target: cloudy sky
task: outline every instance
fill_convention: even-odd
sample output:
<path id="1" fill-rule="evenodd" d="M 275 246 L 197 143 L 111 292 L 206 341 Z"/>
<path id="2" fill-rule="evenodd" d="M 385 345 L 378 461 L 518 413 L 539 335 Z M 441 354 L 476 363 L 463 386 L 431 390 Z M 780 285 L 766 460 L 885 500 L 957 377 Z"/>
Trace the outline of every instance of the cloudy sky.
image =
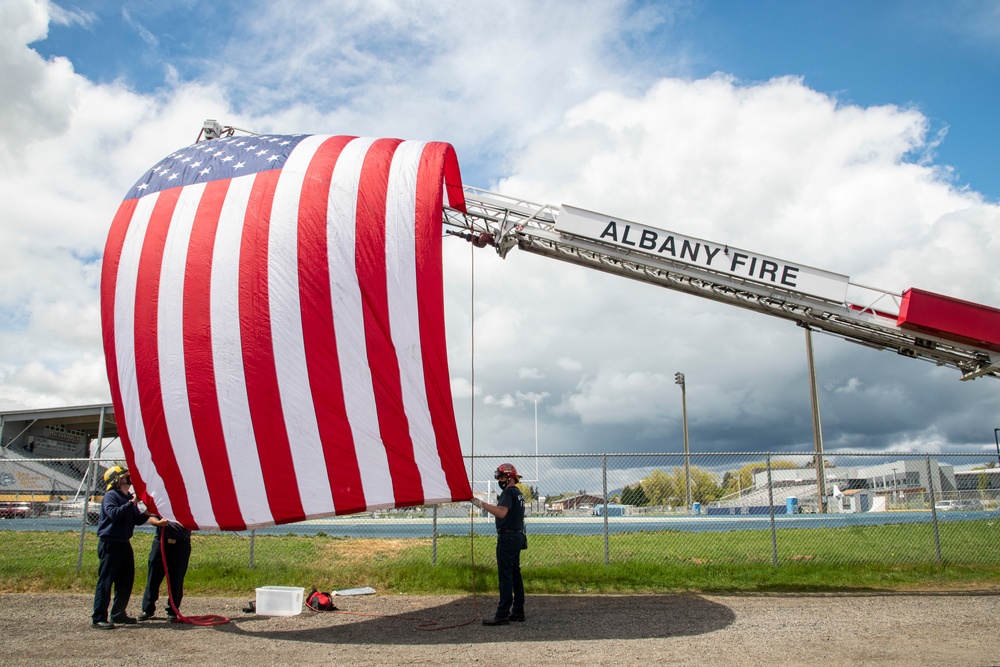
<path id="1" fill-rule="evenodd" d="M 100 331 L 98 278 L 107 230 L 120 199 L 146 169 L 176 149 L 194 142 L 206 117 L 255 132 L 345 134 L 449 141 L 457 148 L 465 183 L 542 203 L 568 204 L 844 274 L 856 282 L 898 292 L 916 287 L 999 307 L 1000 187 L 995 164 L 1000 150 L 1000 2 L 771 2 L 391 2 L 386 0 L 292 3 L 90 0 L 81 4 L 2 0 L 0 12 L 0 410 L 109 402 Z M 812 433 L 804 333 L 794 324 L 513 250 L 506 258 L 446 239 L 446 286 L 449 350 L 457 417 L 466 453 L 528 453 L 539 452 L 677 452 L 681 447 L 681 397 L 673 373 L 686 373 L 691 451 L 811 451 Z M 961 383 L 958 372 L 816 334 L 814 341 L 824 438 L 829 451 L 991 451 L 1000 417 L 1000 383 L 991 378 Z"/>

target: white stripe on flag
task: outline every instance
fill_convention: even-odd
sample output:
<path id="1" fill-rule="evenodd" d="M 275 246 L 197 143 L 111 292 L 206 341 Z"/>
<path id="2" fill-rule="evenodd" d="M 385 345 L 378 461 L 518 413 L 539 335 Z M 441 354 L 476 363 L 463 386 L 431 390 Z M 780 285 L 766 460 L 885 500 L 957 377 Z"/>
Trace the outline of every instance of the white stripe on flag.
<path id="1" fill-rule="evenodd" d="M 378 416 L 367 352 L 362 299 L 356 268 L 356 216 L 360 178 L 365 157 L 375 138 L 359 138 L 351 141 L 344 148 L 333 171 L 329 197 L 327 226 L 331 289 L 338 355 L 341 368 L 345 406 L 353 437 L 356 455 L 367 507 L 371 509 L 394 506 L 394 492 L 386 453 L 379 431 Z"/>
<path id="2" fill-rule="evenodd" d="M 120 418 L 125 420 L 128 435 L 133 451 L 133 459 L 138 475 L 146 485 L 146 493 L 154 501 L 157 511 L 163 516 L 174 517 L 163 481 L 154 467 L 147 442 L 138 393 L 134 337 L 136 288 L 140 256 L 149 221 L 160 194 L 153 194 L 139 200 L 128 226 L 121 252 L 116 279 L 114 309 L 115 354 L 118 368 L 121 398 L 125 414 Z"/>
<path id="3" fill-rule="evenodd" d="M 424 498 L 428 500 L 450 499 L 451 495 L 437 449 L 437 441 L 430 414 L 426 393 L 420 335 L 416 266 L 416 203 L 415 198 L 417 175 L 425 142 L 405 141 L 396 148 L 390 170 L 386 208 L 386 261 L 390 328 L 400 370 L 402 397 L 415 459 L 420 475 Z"/>
<path id="4" fill-rule="evenodd" d="M 251 416 L 245 378 L 239 312 L 239 279 L 240 261 L 239 252 L 248 202 L 256 176 L 248 175 L 231 180 L 220 214 L 213 253 L 210 298 L 213 363 L 220 416 L 227 454 L 237 498 L 244 524 L 259 525 L 274 522 L 269 508 Z"/>
<path id="5" fill-rule="evenodd" d="M 306 515 L 334 514 L 334 506 L 323 448 L 313 402 L 303 337 L 298 272 L 298 223 L 299 203 L 303 182 L 311 160 L 327 136 L 309 136 L 300 142 L 288 157 L 281 172 L 274 195 L 268 242 L 268 287 L 273 351 L 282 409 L 302 505 Z"/>
<path id="6" fill-rule="evenodd" d="M 166 430 L 187 492 L 189 505 L 195 522 L 200 525 L 217 525 L 218 521 L 214 516 L 192 422 L 187 387 L 184 345 L 184 277 L 192 227 L 205 184 L 196 184 L 184 188 L 180 193 L 167 233 L 162 259 L 157 306 L 157 320 L 159 375 Z"/>

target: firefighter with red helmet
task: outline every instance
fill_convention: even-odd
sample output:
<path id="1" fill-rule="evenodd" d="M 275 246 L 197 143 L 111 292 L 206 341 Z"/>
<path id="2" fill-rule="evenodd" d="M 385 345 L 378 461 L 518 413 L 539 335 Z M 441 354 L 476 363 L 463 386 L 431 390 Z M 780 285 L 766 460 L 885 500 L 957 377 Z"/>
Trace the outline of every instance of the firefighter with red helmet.
<path id="1" fill-rule="evenodd" d="M 509 463 L 502 463 L 496 470 L 494 476 L 502 492 L 496 505 L 485 503 L 474 497 L 472 503 L 495 517 L 498 538 L 496 550 L 500 599 L 494 618 L 482 620 L 486 626 L 505 625 L 512 621 L 521 622 L 525 620 L 524 610 L 525 594 L 520 568 L 520 554 L 527 546 L 524 522 L 524 496 L 516 485 L 521 480 L 515 467 Z"/>

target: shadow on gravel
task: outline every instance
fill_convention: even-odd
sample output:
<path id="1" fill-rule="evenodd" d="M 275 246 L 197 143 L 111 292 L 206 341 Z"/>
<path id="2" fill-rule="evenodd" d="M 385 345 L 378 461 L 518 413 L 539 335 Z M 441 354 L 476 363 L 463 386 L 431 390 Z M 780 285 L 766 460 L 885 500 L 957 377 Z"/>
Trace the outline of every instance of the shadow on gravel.
<path id="1" fill-rule="evenodd" d="M 663 638 L 704 634 L 725 628 L 735 621 L 735 613 L 726 606 L 695 595 L 642 595 L 617 597 L 585 596 L 546 596 L 528 597 L 527 622 L 494 627 L 484 627 L 479 619 L 468 625 L 426 632 L 418 628 L 450 626 L 468 622 L 473 613 L 473 600 L 468 598 L 433 607 L 412 610 L 397 617 L 389 616 L 374 617 L 341 612 L 324 613 L 316 622 L 322 623 L 322 627 L 256 631 L 252 627 L 261 617 L 236 618 L 228 625 L 217 627 L 218 631 L 260 638 L 313 643 L 405 645 L 473 643 L 504 641 L 530 642 L 586 640 Z M 480 617 L 493 615 L 492 601 L 480 600 Z"/>

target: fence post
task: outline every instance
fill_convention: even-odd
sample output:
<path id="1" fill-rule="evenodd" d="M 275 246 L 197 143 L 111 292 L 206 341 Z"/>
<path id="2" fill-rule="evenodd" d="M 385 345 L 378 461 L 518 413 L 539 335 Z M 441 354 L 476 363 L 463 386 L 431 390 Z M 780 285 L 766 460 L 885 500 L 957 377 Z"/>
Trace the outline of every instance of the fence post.
<path id="1" fill-rule="evenodd" d="M 82 505 L 82 522 L 79 541 L 78 552 L 77 573 L 82 572 L 82 566 L 83 554 L 85 546 L 85 539 L 87 524 L 88 509 L 88 504 L 90 493 L 90 489 L 88 485 L 88 479 L 90 479 L 92 484 L 93 478 L 96 474 L 96 462 L 90 460 L 88 463 L 83 482 L 84 492 L 84 499 Z"/>
<path id="2" fill-rule="evenodd" d="M 604 505 L 603 529 L 604 535 L 604 554 L 605 566 L 609 565 L 609 541 L 608 518 L 608 499 L 607 476 L 607 454 L 602 454 L 602 478 Z"/>
<path id="3" fill-rule="evenodd" d="M 255 565 L 254 557 L 255 543 L 255 531 L 253 528 L 250 533 L 249 560 L 249 569 L 254 569 Z"/>
<path id="4" fill-rule="evenodd" d="M 774 504 L 772 480 L 772 473 L 770 453 L 767 453 L 766 458 L 768 493 L 769 503 L 770 525 L 772 548 L 772 565 L 778 566 L 778 553 L 777 549 Z"/>
<path id="5" fill-rule="evenodd" d="M 436 566 L 437 560 L 437 542 L 438 532 L 437 528 L 438 512 L 438 505 L 434 504 L 433 509 L 432 539 L 432 565 Z"/>
<path id="6" fill-rule="evenodd" d="M 934 488 L 933 479 L 931 473 L 930 459 L 929 455 L 925 455 L 925 460 L 927 472 L 932 520 L 934 531 L 937 563 L 942 566 L 942 558 L 938 522 L 936 514 L 936 500 L 934 492 Z"/>
<path id="7" fill-rule="evenodd" d="M 88 462 L 87 471 L 84 476 L 83 484 L 84 494 L 81 513 L 82 519 L 80 538 L 78 553 L 77 573 L 81 572 L 82 568 L 82 563 L 89 508 L 89 500 L 91 493 L 91 488 L 87 486 L 87 479 L 89 475 L 91 485 L 96 486 L 97 462 L 94 458 L 99 459 L 101 455 L 103 446 L 104 428 L 106 408 L 101 406 L 100 415 L 100 422 L 98 427 L 97 446 L 97 457 L 91 456 Z"/>

